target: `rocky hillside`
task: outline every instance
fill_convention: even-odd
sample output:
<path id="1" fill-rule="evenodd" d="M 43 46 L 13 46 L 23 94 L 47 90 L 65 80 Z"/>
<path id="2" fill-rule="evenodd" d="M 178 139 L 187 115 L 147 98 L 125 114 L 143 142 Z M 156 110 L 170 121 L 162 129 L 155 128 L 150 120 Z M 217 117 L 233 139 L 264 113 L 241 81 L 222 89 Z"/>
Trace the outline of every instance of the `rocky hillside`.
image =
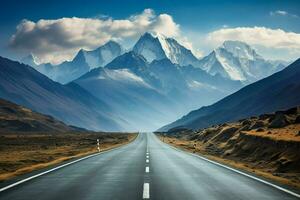
<path id="1" fill-rule="evenodd" d="M 242 167 L 242 168 L 276 180 L 281 180 L 300 187 L 300 135 L 300 107 L 295 107 L 290 109 L 269 114 L 264 114 L 257 117 L 246 118 L 232 123 L 226 123 L 212 126 L 207 128 L 194 131 L 181 129 L 177 131 L 174 130 L 173 135 L 181 141 L 186 141 L 182 143 L 177 141 L 177 145 L 182 146 L 192 151 L 214 156 L 218 158 L 225 159 L 225 162 L 229 163 L 236 167 Z"/>
<path id="2" fill-rule="evenodd" d="M 33 111 L 29 109 L 10 102 L 2 99 L 0 99 L 0 133 L 12 133 L 29 132 L 33 133 L 42 132 L 62 132 L 79 131 L 83 131 L 84 129 L 69 126 L 62 122 L 50 116 L 41 114 Z"/>

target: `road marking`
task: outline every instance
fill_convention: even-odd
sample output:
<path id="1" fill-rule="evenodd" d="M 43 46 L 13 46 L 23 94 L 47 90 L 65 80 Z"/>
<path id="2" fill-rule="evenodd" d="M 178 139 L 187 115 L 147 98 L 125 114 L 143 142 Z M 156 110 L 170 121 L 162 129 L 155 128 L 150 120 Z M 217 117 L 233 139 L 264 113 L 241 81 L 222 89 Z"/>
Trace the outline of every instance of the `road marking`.
<path id="1" fill-rule="evenodd" d="M 89 158 L 94 157 L 98 155 L 112 151 L 123 148 L 131 144 L 137 140 L 137 138 L 141 138 L 140 133 L 134 140 L 127 144 L 123 145 L 122 146 L 107 150 L 97 153 L 80 158 L 62 165 L 60 165 L 56 167 L 38 174 L 34 175 L 16 182 L 1 188 L 0 187 L 0 192 L 2 192 L 9 189 L 14 187 L 23 183 L 31 180 L 35 178 L 37 178 L 41 176 L 57 170 L 65 167 L 76 163 Z"/>
<path id="2" fill-rule="evenodd" d="M 150 170 L 148 166 L 145 168 L 145 172 L 148 173 L 149 173 Z"/>
<path id="3" fill-rule="evenodd" d="M 147 154 L 146 158 L 148 159 L 149 157 Z"/>
<path id="4" fill-rule="evenodd" d="M 145 153 L 148 155 L 149 155 L 149 152 Z"/>
<path id="5" fill-rule="evenodd" d="M 257 181 L 265 184 L 272 187 L 289 194 L 296 197 L 300 198 L 300 194 L 298 194 L 294 192 L 279 186 L 262 179 L 259 178 L 246 173 L 230 167 L 222 164 L 215 161 L 209 160 L 209 159 L 202 156 L 185 151 L 182 150 L 165 143 L 159 140 L 159 141 L 176 150 L 182 152 L 186 153 L 199 158 L 206 161 L 216 165 L 227 169 L 233 171 L 237 173 L 245 176 L 249 178 L 253 179 Z"/>
<path id="6" fill-rule="evenodd" d="M 144 183 L 143 190 L 143 199 L 149 199 L 150 198 L 150 194 L 149 190 L 150 188 L 148 187 L 150 187 L 149 183 Z"/>
<path id="7" fill-rule="evenodd" d="M 149 163 L 149 159 L 146 159 L 146 163 Z"/>

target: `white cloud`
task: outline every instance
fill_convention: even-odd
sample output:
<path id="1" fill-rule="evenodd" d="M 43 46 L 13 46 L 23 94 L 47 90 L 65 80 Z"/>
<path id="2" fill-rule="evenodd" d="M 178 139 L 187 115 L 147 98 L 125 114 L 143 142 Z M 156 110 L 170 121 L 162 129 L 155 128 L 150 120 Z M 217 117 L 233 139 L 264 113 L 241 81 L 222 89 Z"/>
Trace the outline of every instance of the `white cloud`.
<path id="1" fill-rule="evenodd" d="M 114 19 L 107 16 L 101 16 L 98 18 L 62 18 L 54 20 L 48 20 L 42 19 L 35 22 L 28 20 L 23 20 L 17 27 L 16 33 L 11 37 L 10 46 L 15 50 L 28 54 L 33 53 L 39 63 L 50 62 L 56 64 L 66 60 L 71 60 L 80 48 L 89 50 L 94 49 L 110 40 L 118 41 L 128 46 L 134 42 L 145 32 L 152 32 L 175 38 L 180 43 L 191 50 L 198 57 L 204 56 L 203 51 L 207 54 L 214 48 L 220 45 L 226 40 L 238 40 L 243 41 L 256 48 L 261 55 L 270 59 L 278 59 L 291 60 L 300 57 L 300 33 L 288 32 L 281 29 L 272 29 L 264 27 L 240 27 L 232 28 L 226 25 L 219 29 L 205 34 L 191 31 L 182 31 L 178 25 L 169 14 L 162 14 L 156 15 L 152 9 L 146 9 L 141 13 L 132 15 L 125 19 Z M 271 13 L 273 15 L 292 15 L 287 12 L 278 10 Z M 197 51 L 194 47 L 198 47 Z"/>
<path id="2" fill-rule="evenodd" d="M 272 16 L 289 16 L 290 17 L 299 18 L 299 16 L 295 14 L 293 14 L 283 10 L 277 10 L 275 11 L 271 11 L 270 14 Z"/>
<path id="3" fill-rule="evenodd" d="M 208 33 L 205 38 L 205 45 L 209 45 L 213 47 L 219 46 L 222 43 L 227 40 L 238 40 L 243 41 L 257 48 L 260 53 L 269 58 L 274 59 L 294 59 L 300 57 L 300 34 L 292 32 L 287 32 L 281 29 L 272 29 L 264 27 L 239 27 L 235 28 L 224 28 Z"/>
<path id="4" fill-rule="evenodd" d="M 16 50 L 27 53 L 32 53 L 36 56 L 40 62 L 47 62 L 58 63 L 63 61 L 72 59 L 73 57 L 80 48 L 89 49 L 87 50 L 93 49 L 105 43 L 110 40 L 120 41 L 128 39 L 136 39 L 146 31 L 163 34 L 168 37 L 180 38 L 179 25 L 175 23 L 172 17 L 167 14 L 156 15 L 152 9 L 145 9 L 142 13 L 133 15 L 126 19 L 113 19 L 108 17 L 104 18 L 79 18 L 75 17 L 71 18 L 64 18 L 53 20 L 48 20 L 42 19 L 36 22 L 28 20 L 23 20 L 17 27 L 16 33 L 11 37 L 10 44 L 11 47 Z"/>

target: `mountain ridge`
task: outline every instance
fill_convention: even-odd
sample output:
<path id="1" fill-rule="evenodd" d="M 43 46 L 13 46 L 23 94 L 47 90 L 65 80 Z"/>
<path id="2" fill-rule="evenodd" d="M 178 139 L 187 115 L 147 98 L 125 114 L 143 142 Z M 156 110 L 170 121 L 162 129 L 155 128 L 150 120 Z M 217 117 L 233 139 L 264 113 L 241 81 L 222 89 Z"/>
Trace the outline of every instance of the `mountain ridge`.
<path id="1" fill-rule="evenodd" d="M 300 83 L 298 78 L 300 75 L 300 58 L 281 71 L 261 80 L 251 84 L 213 104 L 209 106 L 205 106 L 197 110 L 191 112 L 180 119 L 159 129 L 164 131 L 175 127 L 200 128 L 204 128 L 214 124 L 229 122 L 239 119 L 283 109 L 287 109 L 290 107 L 296 106 L 300 104 L 300 94 L 298 94 L 300 90 Z M 277 102 L 272 102 L 272 99 Z"/>
<path id="2" fill-rule="evenodd" d="M 112 108 L 92 95 L 75 83 L 72 83 L 65 85 L 53 81 L 33 68 L 27 65 L 1 57 L 0 58 L 0 97 L 20 105 L 24 106 L 41 113 L 51 115 L 66 123 L 92 130 L 120 130 L 121 127 L 117 121 L 122 120 L 118 117 L 112 115 Z"/>

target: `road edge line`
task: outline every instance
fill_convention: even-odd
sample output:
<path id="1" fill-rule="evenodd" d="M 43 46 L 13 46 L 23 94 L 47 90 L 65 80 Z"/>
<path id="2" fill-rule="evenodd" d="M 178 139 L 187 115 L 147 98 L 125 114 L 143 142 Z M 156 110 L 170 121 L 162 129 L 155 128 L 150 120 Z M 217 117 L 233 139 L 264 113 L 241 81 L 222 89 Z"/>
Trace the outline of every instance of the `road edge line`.
<path id="1" fill-rule="evenodd" d="M 77 159 L 66 163 L 53 168 L 37 174 L 26 178 L 18 181 L 14 183 L 8 185 L 1 188 L 0 189 L 0 193 L 26 182 L 52 172 L 68 166 L 84 160 L 89 158 L 93 157 L 115 150 L 125 147 L 131 144 L 135 141 L 136 141 L 139 136 L 140 138 L 140 132 L 137 137 L 135 139 L 128 143 L 115 148 L 110 149 L 97 153 L 96 153 L 80 158 Z"/>
<path id="2" fill-rule="evenodd" d="M 201 159 L 216 165 L 227 169 L 237 173 L 245 176 L 252 179 L 265 184 L 272 187 L 289 194 L 295 197 L 300 198 L 300 194 L 297 193 L 282 187 L 275 184 L 269 182 L 260 178 L 256 177 L 241 171 L 237 169 L 235 169 L 224 164 L 222 164 L 218 162 L 214 161 L 204 157 L 197 154 L 192 153 L 175 147 L 171 145 L 161 141 L 161 140 L 156 137 L 157 139 L 164 144 L 165 144 L 174 149 L 178 151 L 180 151 L 189 154 L 193 156 Z"/>

